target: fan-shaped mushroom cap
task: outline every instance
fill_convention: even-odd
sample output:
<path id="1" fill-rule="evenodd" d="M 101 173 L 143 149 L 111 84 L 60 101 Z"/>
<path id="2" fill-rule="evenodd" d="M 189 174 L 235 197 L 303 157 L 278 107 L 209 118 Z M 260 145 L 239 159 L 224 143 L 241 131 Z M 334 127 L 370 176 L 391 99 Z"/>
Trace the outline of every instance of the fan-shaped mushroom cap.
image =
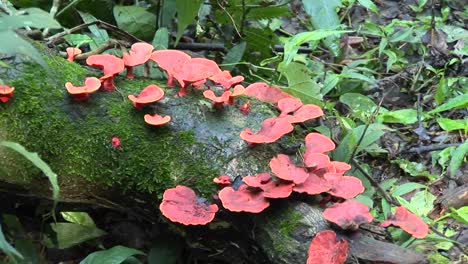
<path id="1" fill-rule="evenodd" d="M 226 91 L 220 96 L 216 96 L 216 94 L 211 90 L 207 90 L 203 92 L 203 96 L 207 99 L 211 100 L 214 104 L 215 108 L 219 109 L 220 108 L 225 104 L 227 104 L 232 93 L 230 91 Z"/>
<path id="2" fill-rule="evenodd" d="M 214 204 L 209 205 L 200 201 L 193 190 L 185 186 L 179 185 L 174 188 L 168 189 L 163 193 L 163 200 L 159 208 L 163 215 L 172 221 L 186 225 L 204 225 L 210 222 L 214 219 L 215 215 L 218 210 L 218 206 Z"/>
<path id="3" fill-rule="evenodd" d="M 186 87 L 187 83 L 191 83 L 203 80 L 208 78 L 216 74 L 221 72 L 221 70 L 215 61 L 204 58 L 192 58 L 185 62 L 180 70 L 174 76 L 178 81 L 181 87 Z"/>
<path id="4" fill-rule="evenodd" d="M 113 76 L 120 73 L 124 70 L 124 61 L 116 56 L 108 54 L 101 54 L 97 55 L 93 55 L 88 57 L 86 62 L 89 66 L 102 68 L 104 76 L 100 78 L 103 82 L 103 86 L 104 90 L 111 91 L 116 90 L 113 81 Z"/>
<path id="5" fill-rule="evenodd" d="M 262 192 L 254 192 L 248 189 L 246 185 L 241 185 L 237 191 L 230 187 L 225 187 L 217 194 L 222 203 L 223 207 L 231 211 L 236 212 L 243 212 L 258 213 L 262 211 L 267 208 L 270 204 L 268 200 L 263 196 Z"/>
<path id="6" fill-rule="evenodd" d="M 278 108 L 281 112 L 279 116 L 282 117 L 294 112 L 300 108 L 303 105 L 300 99 L 292 97 L 288 98 L 284 98 L 278 101 L 278 105 L 277 106 Z"/>
<path id="7" fill-rule="evenodd" d="M 266 173 L 261 173 L 254 176 L 246 176 L 242 178 L 242 181 L 249 186 L 252 187 L 260 188 L 263 185 L 269 182 L 272 178 L 270 174 Z"/>
<path id="8" fill-rule="evenodd" d="M 228 89 L 234 85 L 239 83 L 243 81 L 245 77 L 241 76 L 237 76 L 233 77 L 229 71 L 224 70 L 224 71 L 218 73 L 208 78 L 209 79 L 215 83 L 220 84 L 224 89 Z"/>
<path id="9" fill-rule="evenodd" d="M 8 102 L 13 96 L 13 93 L 15 89 L 16 88 L 5 85 L 0 85 L 0 101 L 4 103 Z"/>
<path id="10" fill-rule="evenodd" d="M 265 102 L 276 103 L 280 100 L 284 98 L 291 98 L 292 96 L 282 91 L 279 87 L 273 86 L 271 86 L 265 83 L 261 82 L 256 82 L 246 87 L 245 94 L 246 95 L 254 97 L 261 101 Z"/>
<path id="11" fill-rule="evenodd" d="M 254 134 L 250 128 L 247 128 L 240 132 L 240 137 L 249 143 L 270 143 L 274 142 L 280 138 L 284 135 L 289 133 L 293 131 L 294 127 L 290 123 L 285 120 L 280 119 L 276 118 L 270 118 L 262 121 L 262 126 L 258 133 Z"/>
<path id="12" fill-rule="evenodd" d="M 351 199 L 364 192 L 366 190 L 362 184 L 361 180 L 355 177 L 351 176 L 343 176 L 337 173 L 325 173 L 324 178 L 330 183 L 331 187 L 328 193 L 334 196 L 343 198 L 344 199 Z"/>
<path id="13" fill-rule="evenodd" d="M 137 97 L 133 95 L 128 95 L 128 98 L 132 101 L 136 109 L 141 109 L 144 104 L 146 104 L 153 103 L 158 101 L 164 97 L 164 90 L 162 90 L 159 86 L 152 84 L 153 85 L 149 85 L 143 89 Z"/>
<path id="14" fill-rule="evenodd" d="M 302 106 L 298 109 L 291 115 L 285 115 L 284 118 L 285 118 L 291 123 L 301 123 L 318 117 L 323 116 L 324 113 L 320 107 L 312 104 L 308 104 Z"/>
<path id="15" fill-rule="evenodd" d="M 88 93 L 92 93 L 95 92 L 101 87 L 101 83 L 99 79 L 94 77 L 87 77 L 84 82 L 84 86 L 78 86 L 80 87 L 74 86 L 71 82 L 67 82 L 65 85 L 66 89 L 67 89 L 68 93 L 72 95 L 73 100 L 78 101 L 83 101 L 88 99 L 89 97 Z"/>
<path id="16" fill-rule="evenodd" d="M 389 216 L 386 221 L 381 224 L 382 227 L 387 227 L 390 225 L 398 226 L 408 233 L 412 235 L 413 237 L 421 239 L 427 236 L 429 232 L 429 228 L 427 224 L 420 218 L 416 215 L 411 212 L 404 206 L 401 206 L 396 208 L 395 214 Z"/>
<path id="17" fill-rule="evenodd" d="M 348 253 L 348 242 L 345 240 L 337 240 L 336 234 L 331 230 L 325 230 L 320 232 L 315 236 L 310 245 L 308 251 L 308 255 L 307 264 L 344 264 L 346 261 Z"/>
<path id="18" fill-rule="evenodd" d="M 144 117 L 144 119 L 146 123 L 154 126 L 158 126 L 163 125 L 169 122 L 170 122 L 171 118 L 170 116 L 162 116 L 155 114 L 154 115 L 146 114 Z"/>
<path id="19" fill-rule="evenodd" d="M 75 57 L 80 54 L 82 53 L 81 49 L 72 47 L 68 47 L 66 50 L 67 54 L 67 59 L 69 62 L 73 62 Z"/>
<path id="20" fill-rule="evenodd" d="M 331 151 L 335 149 L 335 145 L 333 141 L 329 138 L 327 136 L 321 135 L 323 134 L 312 132 L 314 133 L 310 133 L 305 137 L 305 141 L 306 153 L 323 153 Z"/>
<path id="21" fill-rule="evenodd" d="M 357 230 L 359 226 L 364 223 L 368 223 L 372 222 L 373 218 L 369 211 L 369 208 L 364 204 L 355 200 L 347 200 L 342 203 L 336 203 L 324 210 L 323 215 L 325 219 L 338 225 L 343 229 Z"/>
<path id="22" fill-rule="evenodd" d="M 344 174 L 344 173 L 352 168 L 349 164 L 345 162 L 335 161 L 331 161 L 331 164 L 334 168 L 336 173 L 340 174 Z"/>
<path id="23" fill-rule="evenodd" d="M 296 167 L 290 160 L 289 156 L 282 154 L 277 155 L 277 156 L 270 160 L 270 163 L 269 163 L 271 171 L 279 178 L 284 180 L 291 181 L 297 184 L 303 183 L 309 175 L 305 169 L 300 167 Z"/>
<path id="24" fill-rule="evenodd" d="M 228 185 L 232 184 L 231 178 L 230 177 L 226 175 L 221 175 L 223 176 L 219 176 L 215 178 L 213 178 L 213 182 L 220 185 Z"/>
<path id="25" fill-rule="evenodd" d="M 168 85 L 173 87 L 173 80 L 174 74 L 180 70 L 186 61 L 190 60 L 192 58 L 187 54 L 178 50 L 172 50 L 169 49 L 165 50 L 159 50 L 152 52 L 151 59 L 157 63 L 159 67 L 163 69 L 167 72 L 168 78 Z"/>
<path id="26" fill-rule="evenodd" d="M 290 196 L 292 192 L 294 183 L 280 180 L 277 181 L 273 180 L 271 176 L 267 173 L 262 173 L 255 176 L 247 176 L 242 179 L 248 186 L 261 189 L 263 192 L 263 196 L 267 198 L 273 198 L 271 199 L 282 198 L 286 198 Z"/>
<path id="27" fill-rule="evenodd" d="M 239 96 L 244 94 L 245 90 L 245 88 L 241 85 L 236 85 L 233 90 L 232 94 L 230 95 L 228 104 L 233 105 L 235 97 Z"/>
<path id="28" fill-rule="evenodd" d="M 123 53 L 123 60 L 125 65 L 127 69 L 127 77 L 128 79 L 132 79 L 134 78 L 133 71 L 133 67 L 136 66 L 146 63 L 150 58 L 152 56 L 152 52 L 154 48 L 152 45 L 144 42 L 138 42 L 140 43 L 135 43 L 131 46 L 131 50 L 127 53 Z"/>
<path id="29" fill-rule="evenodd" d="M 309 168 L 316 170 L 323 169 L 329 167 L 331 163 L 328 155 L 321 153 L 311 153 L 306 151 L 304 155 L 304 165 Z"/>
<path id="30" fill-rule="evenodd" d="M 314 195 L 329 191 L 331 187 L 331 185 L 327 180 L 312 172 L 310 172 L 308 178 L 303 183 L 295 185 L 293 189 L 296 192 L 302 193 L 306 193 L 310 195 Z"/>

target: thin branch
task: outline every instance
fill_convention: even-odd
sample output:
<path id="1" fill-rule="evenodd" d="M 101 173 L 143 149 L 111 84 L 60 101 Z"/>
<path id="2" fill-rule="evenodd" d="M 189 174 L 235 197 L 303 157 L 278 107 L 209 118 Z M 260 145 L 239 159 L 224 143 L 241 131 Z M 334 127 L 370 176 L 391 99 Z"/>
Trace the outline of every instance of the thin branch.
<path id="1" fill-rule="evenodd" d="M 416 153 L 429 152 L 438 150 L 442 150 L 449 147 L 457 147 L 461 145 L 463 143 L 453 143 L 449 144 L 445 144 L 433 145 L 420 146 L 411 148 L 407 150 L 404 150 L 400 153 Z"/>
<path id="2" fill-rule="evenodd" d="M 234 19 L 231 15 L 226 9 L 226 8 L 219 3 L 219 1 L 217 1 L 218 6 L 224 11 L 231 21 L 236 32 L 241 39 L 243 38 L 239 30 L 238 29 Z"/>

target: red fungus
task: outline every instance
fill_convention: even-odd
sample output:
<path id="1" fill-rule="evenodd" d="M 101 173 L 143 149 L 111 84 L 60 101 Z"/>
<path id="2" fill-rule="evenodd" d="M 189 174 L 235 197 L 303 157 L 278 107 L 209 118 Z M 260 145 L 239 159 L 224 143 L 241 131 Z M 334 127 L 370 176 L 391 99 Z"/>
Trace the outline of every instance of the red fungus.
<path id="1" fill-rule="evenodd" d="M 181 96 L 185 96 L 187 92 L 187 87 L 189 83 L 196 83 L 204 80 L 216 74 L 221 72 L 221 70 L 215 61 L 204 58 L 192 58 L 184 63 L 181 69 L 177 72 L 176 72 L 174 76 L 177 80 L 182 88 L 177 95 Z"/>
<path id="2" fill-rule="evenodd" d="M 5 103 L 7 102 L 13 97 L 13 93 L 15 89 L 16 88 L 5 85 L 0 85 L 0 102 Z"/>
<path id="3" fill-rule="evenodd" d="M 231 178 L 230 177 L 226 175 L 223 175 L 215 178 L 213 178 L 213 182 L 220 185 L 228 185 L 232 184 Z"/>
<path id="4" fill-rule="evenodd" d="M 242 114 L 247 115 L 250 113 L 250 108 L 251 104 L 250 101 L 247 101 L 247 102 L 240 106 L 239 109 L 240 110 Z"/>
<path id="5" fill-rule="evenodd" d="M 269 182 L 272 178 L 270 174 L 266 173 L 261 173 L 254 176 L 246 176 L 242 178 L 242 181 L 248 185 L 248 186 L 253 187 L 259 188 L 263 185 Z"/>
<path id="6" fill-rule="evenodd" d="M 250 128 L 245 129 L 240 133 L 240 137 L 247 142 L 252 144 L 265 143 L 270 143 L 274 142 L 280 138 L 284 135 L 293 131 L 294 127 L 290 123 L 285 120 L 280 119 L 276 118 L 270 118 L 263 121 L 261 128 L 258 133 L 254 134 Z"/>
<path id="7" fill-rule="evenodd" d="M 243 81 L 245 77 L 241 76 L 237 76 L 233 77 L 229 71 L 224 70 L 224 71 L 218 73 L 208 78 L 210 80 L 217 84 L 219 84 L 224 87 L 223 88 L 227 90 L 228 89 L 234 85 L 239 83 Z"/>
<path id="8" fill-rule="evenodd" d="M 325 169 L 323 168 L 327 168 L 331 165 L 330 159 L 326 154 L 320 153 L 310 153 L 306 151 L 304 155 L 304 162 L 305 166 L 314 170 Z"/>
<path id="9" fill-rule="evenodd" d="M 342 264 L 346 261 L 348 253 L 348 242 L 345 240 L 338 240 L 334 231 L 330 230 L 325 230 L 320 232 L 315 236 L 310 245 L 308 251 L 308 255 L 307 264 Z"/>
<path id="10" fill-rule="evenodd" d="M 364 204 L 355 200 L 347 200 L 342 203 L 336 203 L 324 210 L 323 215 L 325 219 L 338 225 L 343 229 L 357 230 L 359 226 L 364 223 L 368 223 L 372 222 L 373 218 L 369 211 L 369 208 Z"/>
<path id="11" fill-rule="evenodd" d="M 119 148 L 121 146 L 121 142 L 119 138 L 115 136 L 113 136 L 111 141 L 113 149 L 114 148 Z"/>
<path id="12" fill-rule="evenodd" d="M 159 208 L 163 215 L 172 221 L 186 225 L 204 225 L 210 222 L 214 219 L 215 215 L 218 210 L 218 206 L 215 204 L 210 205 L 200 201 L 193 190 L 185 186 L 179 185 L 174 188 L 168 189 L 163 193 L 163 200 Z"/>
<path id="13" fill-rule="evenodd" d="M 331 161 L 331 164 L 335 170 L 335 172 L 342 175 L 343 174 L 347 171 L 351 169 L 352 168 L 349 164 L 345 162 L 335 161 Z"/>
<path id="14" fill-rule="evenodd" d="M 260 188 L 263 192 L 263 196 L 267 198 L 273 198 L 271 199 L 282 198 L 286 198 L 290 196 L 292 192 L 293 187 L 294 183 L 280 180 L 277 181 L 273 180 L 271 176 L 267 173 L 262 173 L 255 176 L 247 176 L 242 179 L 248 186 L 256 188 Z"/>
<path id="15" fill-rule="evenodd" d="M 318 106 L 312 104 L 302 105 L 299 109 L 297 109 L 292 115 L 288 115 L 284 116 L 290 123 L 300 123 L 319 117 L 323 115 L 323 113 L 322 109 Z"/>
<path id="16" fill-rule="evenodd" d="M 163 98 L 164 96 L 164 90 L 162 90 L 159 86 L 152 84 L 153 85 L 149 85 L 143 89 L 137 97 L 133 95 L 128 95 L 128 98 L 132 101 L 135 108 L 139 110 L 141 110 L 143 106 L 143 105 L 156 102 Z"/>
<path id="17" fill-rule="evenodd" d="M 147 124 L 154 126 L 160 126 L 170 122 L 171 118 L 170 116 L 161 116 L 157 114 L 152 115 L 148 114 L 146 114 L 145 116 L 144 114 L 144 119 Z"/>
<path id="18" fill-rule="evenodd" d="M 310 133 L 305 137 L 305 141 L 306 153 L 323 153 L 331 151 L 335 149 L 335 145 L 333 141 L 329 138 L 326 136 L 319 133 L 316 133 L 312 132 L 314 133 Z"/>
<path id="19" fill-rule="evenodd" d="M 364 192 L 366 190 L 362 184 L 361 180 L 355 177 L 351 176 L 343 176 L 337 173 L 325 173 L 324 178 L 331 184 L 331 188 L 328 192 L 334 196 L 339 197 L 346 199 L 354 198 L 356 196 Z"/>
<path id="20" fill-rule="evenodd" d="M 288 115 L 289 114 L 294 112 L 300 108 L 303 105 L 300 99 L 292 97 L 293 98 L 285 98 L 278 101 L 278 105 L 277 106 L 278 108 L 281 112 L 279 116 L 279 117 L 283 117 Z"/>
<path id="21" fill-rule="evenodd" d="M 94 67 L 98 67 L 102 69 L 105 75 L 100 78 L 103 82 L 103 89 L 107 91 L 115 91 L 114 79 L 114 75 L 118 74 L 124 70 L 124 61 L 116 56 L 108 54 L 101 54 L 95 55 L 90 56 L 86 59 L 86 63 L 90 66 Z"/>
<path id="22" fill-rule="evenodd" d="M 273 86 L 271 86 L 265 83 L 261 82 L 256 82 L 246 87 L 245 94 L 246 95 L 254 97 L 261 101 L 265 102 L 276 103 L 280 100 L 284 98 L 291 98 L 292 96 L 282 91 L 279 87 Z"/>
<path id="23" fill-rule="evenodd" d="M 330 183 L 322 177 L 312 172 L 311 172 L 306 180 L 302 183 L 294 186 L 293 190 L 296 192 L 302 193 L 306 193 L 310 195 L 314 195 L 329 191 L 331 187 Z"/>
<path id="24" fill-rule="evenodd" d="M 67 90 L 72 97 L 74 101 L 83 101 L 88 100 L 89 96 L 89 92 L 90 93 L 96 92 L 101 86 L 101 83 L 99 79 L 94 77 L 87 77 L 84 82 L 84 86 L 77 87 L 72 84 L 71 82 L 66 82 L 65 86 Z"/>
<path id="25" fill-rule="evenodd" d="M 133 67 L 136 66 L 146 63 L 150 58 L 152 56 L 152 52 L 154 48 L 152 45 L 144 42 L 137 42 L 139 43 L 135 43 L 131 46 L 131 50 L 127 53 L 123 53 L 123 59 L 125 66 L 127 70 L 127 75 L 125 76 L 129 79 L 133 79 L 134 78 L 133 71 Z"/>
<path id="26" fill-rule="evenodd" d="M 78 55 L 80 55 L 82 53 L 81 49 L 72 47 L 70 47 L 66 49 L 67 55 L 67 59 L 69 62 L 73 62 L 75 57 Z"/>
<path id="27" fill-rule="evenodd" d="M 270 160 L 270 163 L 269 163 L 271 171 L 279 178 L 284 180 L 291 181 L 297 184 L 303 183 L 309 175 L 305 169 L 301 167 L 296 167 L 290 160 L 289 156 L 282 154 L 277 155 L 277 156 Z"/>
<path id="28" fill-rule="evenodd" d="M 189 55 L 181 51 L 177 50 L 173 50 L 167 49 L 169 50 L 158 50 L 153 52 L 150 58 L 157 63 L 159 67 L 165 70 L 168 76 L 168 86 L 174 86 L 173 81 L 174 76 L 176 72 L 177 72 L 181 69 L 185 62 L 191 59 Z"/>
<path id="29" fill-rule="evenodd" d="M 238 96 L 243 95 L 245 91 L 245 88 L 241 85 L 236 85 L 233 90 L 232 93 L 229 97 L 229 99 L 228 104 L 233 105 L 234 103 L 234 98 Z"/>
<path id="30" fill-rule="evenodd" d="M 401 206 L 396 208 L 394 215 L 388 216 L 387 220 L 380 225 L 383 227 L 387 227 L 390 225 L 398 226 L 408 233 L 412 235 L 413 237 L 421 239 L 427 236 L 429 232 L 429 228 L 427 224 L 420 218 L 416 215 L 412 213 L 406 208 L 403 206 Z"/>
<path id="31" fill-rule="evenodd" d="M 207 90 L 203 92 L 203 96 L 207 99 L 211 100 L 215 109 L 219 109 L 223 107 L 224 104 L 227 104 L 232 93 L 230 91 L 226 91 L 220 96 L 216 96 L 216 94 L 211 90 Z"/>
<path id="32" fill-rule="evenodd" d="M 242 212 L 259 213 L 265 209 L 270 205 L 269 201 L 263 196 L 262 192 L 255 192 L 249 189 L 248 189 L 247 185 L 241 185 L 237 191 L 231 187 L 225 187 L 217 194 L 222 203 L 223 207 L 231 211 L 236 212 Z"/>

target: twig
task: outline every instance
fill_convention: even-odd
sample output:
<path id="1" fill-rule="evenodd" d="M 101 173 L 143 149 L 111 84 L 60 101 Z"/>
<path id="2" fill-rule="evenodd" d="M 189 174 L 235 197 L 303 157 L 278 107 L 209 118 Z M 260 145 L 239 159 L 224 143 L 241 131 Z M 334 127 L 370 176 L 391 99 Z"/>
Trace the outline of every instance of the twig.
<path id="1" fill-rule="evenodd" d="M 77 60 L 82 60 L 86 59 L 90 56 L 98 54 L 100 54 L 106 50 L 109 49 L 113 48 L 117 45 L 120 44 L 117 40 L 111 39 L 110 39 L 104 43 L 100 46 L 93 50 L 76 56 L 74 59 Z"/>
<path id="2" fill-rule="evenodd" d="M 52 6 L 49 13 L 50 13 L 51 17 L 55 17 L 56 14 L 60 6 L 61 2 L 61 0 L 53 0 Z M 47 36 L 49 34 L 50 28 L 45 28 L 42 34 L 43 37 Z"/>
<path id="3" fill-rule="evenodd" d="M 457 147 L 461 145 L 463 143 L 452 143 L 450 144 L 431 145 L 430 145 L 414 147 L 407 150 L 402 151 L 402 153 L 417 153 L 428 152 L 437 150 L 441 150 L 450 147 Z"/>
<path id="4" fill-rule="evenodd" d="M 439 231 L 434 227 L 433 226 L 429 226 L 430 230 L 439 236 L 451 241 L 454 245 L 456 247 L 460 250 L 463 254 L 468 255 L 468 251 L 466 250 L 465 249 L 466 245 L 455 240 L 451 239 Z"/>
<path id="5" fill-rule="evenodd" d="M 242 36 L 238 29 L 234 19 L 231 15 L 226 9 L 226 8 L 219 3 L 219 1 L 217 1 L 218 6 L 224 11 L 231 21 L 236 32 L 241 39 L 242 39 Z"/>

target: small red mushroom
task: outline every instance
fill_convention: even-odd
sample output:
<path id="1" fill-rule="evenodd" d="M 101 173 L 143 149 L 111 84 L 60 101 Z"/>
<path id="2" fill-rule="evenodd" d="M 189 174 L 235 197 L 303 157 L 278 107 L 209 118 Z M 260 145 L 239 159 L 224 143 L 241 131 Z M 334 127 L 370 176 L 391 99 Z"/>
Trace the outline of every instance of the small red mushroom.
<path id="1" fill-rule="evenodd" d="M 390 225 L 398 226 L 408 233 L 412 235 L 413 237 L 421 239 L 427 236 L 429 232 L 429 228 L 427 224 L 420 218 L 416 214 L 412 213 L 404 206 L 401 206 L 396 208 L 395 214 L 388 216 L 387 220 L 380 225 L 383 227 L 387 227 Z"/>
<path id="2" fill-rule="evenodd" d="M 364 223 L 371 223 L 374 217 L 370 214 L 369 209 L 366 205 L 358 201 L 354 200 L 347 200 L 342 203 L 336 203 L 324 210 L 323 215 L 325 219 L 336 224 L 342 228 L 342 229 L 357 230 L 359 226 Z"/>
<path id="3" fill-rule="evenodd" d="M 262 192 L 255 192 L 249 189 L 247 185 L 241 185 L 237 191 L 231 187 L 225 187 L 217 194 L 222 203 L 223 207 L 231 211 L 236 212 L 242 212 L 259 213 L 265 209 L 270 205 L 269 201 L 263 196 Z"/>
<path id="4" fill-rule="evenodd" d="M 308 251 L 308 255 L 307 264 L 344 264 L 346 261 L 349 249 L 348 248 L 348 242 L 345 240 L 337 240 L 336 233 L 331 230 L 325 230 L 318 233 L 313 239 L 309 247 Z"/>
<path id="5" fill-rule="evenodd" d="M 159 86 L 152 84 L 153 85 L 149 85 L 142 90 L 139 95 L 135 97 L 134 95 L 128 95 L 128 98 L 132 101 L 135 108 L 139 110 L 141 110 L 143 106 L 143 105 L 156 102 L 163 98 L 164 96 L 164 90 L 162 90 Z"/>
<path id="6" fill-rule="evenodd" d="M 189 55 L 181 51 L 177 50 L 173 50 L 167 49 L 169 50 L 159 50 L 152 52 L 151 59 L 157 63 L 159 67 L 165 70 L 168 76 L 168 86 L 173 86 L 173 80 L 175 73 L 181 69 L 185 62 L 191 59 Z"/>
<path id="7" fill-rule="evenodd" d="M 5 85 L 0 85 L 0 102 L 5 103 L 7 102 L 13 97 L 13 93 L 15 89 L 16 88 Z"/>
<path id="8" fill-rule="evenodd" d="M 159 207 L 162 214 L 170 220 L 185 225 L 204 225 L 210 222 L 214 219 L 215 215 L 218 210 L 218 206 L 215 204 L 207 204 L 200 201 L 194 191 L 186 186 L 179 185 L 174 188 L 168 189 L 163 193 L 163 200 Z"/>
<path id="9" fill-rule="evenodd" d="M 256 82 L 246 87 L 245 94 L 246 95 L 254 97 L 261 101 L 265 102 L 276 103 L 280 100 L 284 98 L 291 98 L 292 96 L 282 91 L 279 87 L 273 86 L 271 86 L 265 83 L 261 82 Z"/>
<path id="10" fill-rule="evenodd" d="M 178 94 L 180 96 L 185 96 L 187 92 L 187 87 L 189 83 L 196 83 L 204 80 L 222 71 L 221 70 L 215 61 L 204 58 L 192 58 L 184 63 L 181 69 L 175 73 L 174 77 L 179 83 L 182 88 L 181 89 Z"/>
<path id="11" fill-rule="evenodd" d="M 220 96 L 216 96 L 216 94 L 211 90 L 207 90 L 203 92 L 203 96 L 207 99 L 211 100 L 215 109 L 221 109 L 225 103 L 226 104 L 227 104 L 232 93 L 230 91 L 226 91 Z"/>
<path id="12" fill-rule="evenodd" d="M 291 181 L 297 184 L 303 183 L 308 178 L 309 174 L 305 169 L 301 167 L 297 167 L 293 164 L 288 155 L 280 154 L 270 160 L 270 163 L 269 163 L 271 171 L 279 178 L 284 180 Z"/>
<path id="13" fill-rule="evenodd" d="M 74 101 L 84 101 L 88 100 L 89 96 L 89 92 L 90 93 L 96 92 L 101 86 L 101 83 L 99 79 L 94 77 L 87 77 L 84 82 L 84 86 L 80 86 L 78 87 L 74 86 L 71 82 L 67 82 L 65 85 L 66 88 L 69 93 Z"/>
<path id="14" fill-rule="evenodd" d="M 266 143 L 271 143 L 276 141 L 284 135 L 289 133 L 293 131 L 294 127 L 290 123 L 285 120 L 276 118 L 270 118 L 263 121 L 261 128 L 255 135 L 249 127 L 241 131 L 240 136 L 242 139 L 251 144 Z"/>
<path id="15" fill-rule="evenodd" d="M 67 54 L 67 59 L 69 62 L 73 62 L 75 57 L 78 55 L 80 55 L 82 53 L 81 49 L 72 47 L 68 47 L 66 50 Z"/>
<path id="16" fill-rule="evenodd" d="M 292 192 L 294 183 L 290 182 L 281 180 L 274 181 L 268 173 L 262 173 L 255 176 L 247 176 L 242 179 L 248 186 L 261 189 L 264 197 L 269 198 L 275 199 L 280 198 L 286 198 L 290 196 Z"/>
<path id="17" fill-rule="evenodd" d="M 125 53 L 123 54 L 123 58 L 124 64 L 127 70 L 127 75 L 125 76 L 129 79 L 133 79 L 134 78 L 133 71 L 133 67 L 136 66 L 146 63 L 150 58 L 152 56 L 152 52 L 154 48 L 152 45 L 144 42 L 140 42 L 132 44 L 130 52 L 129 53 Z"/>
<path id="18" fill-rule="evenodd" d="M 155 114 L 154 115 L 146 114 L 145 116 L 144 114 L 144 119 L 147 124 L 154 126 L 160 126 L 170 122 L 171 118 L 170 116 L 162 116 Z"/>
<path id="19" fill-rule="evenodd" d="M 233 86 L 234 85 L 239 83 L 243 81 L 245 77 L 241 76 L 238 76 L 232 77 L 231 72 L 225 70 L 207 78 L 217 84 L 220 84 L 226 90 Z"/>
<path id="20" fill-rule="evenodd" d="M 115 137 L 112 137 L 111 144 L 112 142 L 112 147 L 115 148 L 115 149 L 120 147 L 121 146 L 121 142 L 119 138 L 117 136 L 113 136 Z"/>
<path id="21" fill-rule="evenodd" d="M 247 101 L 247 102 L 240 106 L 239 109 L 239 110 L 242 114 L 247 115 L 250 113 L 250 108 L 251 104 L 250 101 Z"/>
<path id="22" fill-rule="evenodd" d="M 305 137 L 305 141 L 306 153 L 325 153 L 331 151 L 335 149 L 335 145 L 333 141 L 329 138 L 327 136 L 321 135 L 323 134 L 312 132 L 314 133 L 310 133 Z"/>
<path id="23" fill-rule="evenodd" d="M 245 90 L 245 88 L 241 85 L 236 85 L 233 90 L 232 94 L 230 95 L 228 104 L 233 105 L 235 97 L 239 96 L 244 94 Z"/>
<path id="24" fill-rule="evenodd" d="M 116 56 L 108 54 L 101 54 L 95 55 L 90 56 L 86 59 L 86 63 L 90 66 L 94 67 L 98 67 L 102 69 L 105 75 L 100 78 L 103 82 L 103 89 L 107 91 L 115 91 L 114 79 L 114 75 L 118 74 L 124 70 L 124 61 Z"/>
<path id="25" fill-rule="evenodd" d="M 226 175 L 221 175 L 223 176 L 219 176 L 215 178 L 213 178 L 213 182 L 219 185 L 225 186 L 227 185 L 231 185 L 232 183 L 232 181 L 230 177 Z"/>

